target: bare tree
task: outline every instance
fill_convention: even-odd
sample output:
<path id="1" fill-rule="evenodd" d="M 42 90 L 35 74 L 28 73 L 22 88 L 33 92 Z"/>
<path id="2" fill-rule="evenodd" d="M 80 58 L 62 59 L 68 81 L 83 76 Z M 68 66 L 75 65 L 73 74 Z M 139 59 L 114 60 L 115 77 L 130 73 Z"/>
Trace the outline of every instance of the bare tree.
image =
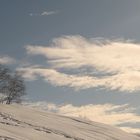
<path id="1" fill-rule="evenodd" d="M 10 78 L 10 70 L 9 69 L 4 67 L 5 66 L 0 65 L 0 93 L 4 93 L 4 90 L 7 88 L 5 88 L 8 83 L 8 79 Z"/>
<path id="2" fill-rule="evenodd" d="M 14 74 L 9 71 L 8 69 L 1 66 L 0 69 L 0 93 L 4 95 L 1 99 L 0 101 L 3 102 L 5 102 L 7 104 L 12 104 L 10 103 L 14 102 L 18 103 L 21 102 L 21 98 L 24 94 L 25 96 L 25 86 L 24 81 L 20 75 L 16 72 Z"/>

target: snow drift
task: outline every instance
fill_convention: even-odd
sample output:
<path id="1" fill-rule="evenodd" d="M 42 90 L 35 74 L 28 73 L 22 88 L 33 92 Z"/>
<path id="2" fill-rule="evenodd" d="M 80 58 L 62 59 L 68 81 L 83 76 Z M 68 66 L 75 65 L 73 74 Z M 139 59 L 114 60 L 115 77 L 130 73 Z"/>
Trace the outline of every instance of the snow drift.
<path id="1" fill-rule="evenodd" d="M 80 118 L 76 118 L 63 116 L 52 113 L 41 111 L 18 105 L 0 105 L 0 140 L 140 140 L 140 138 L 134 135 L 129 134 L 123 131 L 111 126 L 103 124 L 85 120 Z"/>

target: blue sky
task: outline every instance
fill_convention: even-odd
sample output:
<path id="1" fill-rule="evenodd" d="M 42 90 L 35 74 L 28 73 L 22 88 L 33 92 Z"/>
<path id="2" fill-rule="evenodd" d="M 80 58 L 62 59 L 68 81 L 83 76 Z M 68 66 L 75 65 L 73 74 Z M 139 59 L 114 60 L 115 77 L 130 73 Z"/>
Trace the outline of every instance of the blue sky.
<path id="1" fill-rule="evenodd" d="M 0 63 L 7 65 L 14 70 L 18 70 L 22 72 L 26 82 L 28 95 L 26 97 L 30 101 L 37 102 L 41 101 L 58 105 L 72 105 L 71 109 L 78 107 L 91 105 L 104 105 L 108 104 L 114 107 L 120 104 L 119 111 L 123 108 L 130 111 L 133 118 L 140 114 L 139 105 L 140 94 L 139 93 L 140 86 L 138 82 L 139 80 L 139 72 L 140 68 L 138 60 L 139 60 L 139 53 L 140 37 L 139 33 L 140 17 L 140 0 L 119 0 L 115 1 L 111 0 L 68 0 L 70 1 L 62 0 L 57 1 L 55 0 L 26 0 L 22 1 L 16 0 L 11 1 L 7 0 L 0 0 Z M 137 118 L 137 124 L 132 127 L 140 128 L 140 123 L 139 118 Z M 130 128 L 132 122 L 125 122 Z M 110 106 L 109 111 L 113 110 Z M 127 103 L 129 105 L 124 107 Z M 123 115 L 127 114 L 126 111 Z"/>

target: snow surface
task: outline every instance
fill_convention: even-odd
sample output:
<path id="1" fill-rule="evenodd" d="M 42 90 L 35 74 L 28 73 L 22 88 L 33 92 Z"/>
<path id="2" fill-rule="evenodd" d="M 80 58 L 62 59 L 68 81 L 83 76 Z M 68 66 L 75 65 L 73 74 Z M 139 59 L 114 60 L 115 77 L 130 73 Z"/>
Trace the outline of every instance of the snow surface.
<path id="1" fill-rule="evenodd" d="M 0 140 L 140 140 L 140 138 L 134 135 L 129 134 L 117 128 L 107 125 L 90 121 L 89 121 L 79 118 L 68 117 L 59 115 L 53 113 L 49 113 L 44 111 L 35 110 L 28 107 L 17 105 L 0 105 Z"/>

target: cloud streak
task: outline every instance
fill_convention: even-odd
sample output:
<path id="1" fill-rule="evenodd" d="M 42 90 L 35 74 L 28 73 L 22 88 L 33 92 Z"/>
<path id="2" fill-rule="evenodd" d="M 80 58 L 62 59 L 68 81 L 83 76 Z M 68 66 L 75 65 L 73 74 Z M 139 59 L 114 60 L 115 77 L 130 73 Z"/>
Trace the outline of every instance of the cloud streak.
<path id="1" fill-rule="evenodd" d="M 31 13 L 28 15 L 33 16 L 46 16 L 53 15 L 58 13 L 58 11 L 44 11 L 41 13 Z"/>
<path id="2" fill-rule="evenodd" d="M 34 46 L 30 45 L 26 46 L 27 53 L 30 55 L 41 55 L 47 58 L 47 63 L 50 65 L 49 68 L 42 70 L 33 69 L 30 71 L 39 71 L 34 73 L 37 73 L 45 78 L 44 79 L 56 85 L 61 86 L 67 86 L 72 87 L 78 89 L 83 89 L 95 87 L 103 87 L 112 90 L 128 91 L 131 92 L 136 91 L 140 89 L 140 62 L 139 64 L 140 56 L 140 45 L 129 41 L 113 41 L 107 40 L 103 41 L 92 39 L 87 39 L 81 36 L 66 36 L 54 39 L 50 45 L 46 46 Z M 62 72 L 62 70 L 68 71 L 72 71 L 79 70 L 77 74 L 69 74 L 65 72 Z M 80 69 L 85 69 L 85 74 L 81 73 Z M 49 73 L 53 73 L 53 75 L 42 74 L 48 72 L 49 69 Z M 42 73 L 41 75 L 41 71 L 43 71 Z M 90 68 L 90 73 L 89 71 Z M 95 73 L 96 70 L 96 75 Z"/>
<path id="3" fill-rule="evenodd" d="M 22 73 L 23 77 L 28 80 L 36 80 L 38 76 L 42 77 L 44 80 L 52 84 L 52 85 L 64 87 L 66 87 L 64 86 L 74 88 L 77 90 L 92 88 L 97 87 L 102 87 L 112 90 L 118 89 L 121 91 L 126 91 L 130 90 L 132 91 L 134 85 L 133 84 L 133 80 L 131 83 L 131 81 L 127 83 L 128 77 L 127 75 L 118 75 L 121 77 L 115 76 L 107 76 L 103 78 L 99 78 L 91 76 L 82 76 L 66 74 L 59 72 L 53 69 L 45 69 L 36 67 L 32 66 L 34 67 L 22 68 L 18 68 L 17 70 Z"/>
<path id="4" fill-rule="evenodd" d="M 16 62 L 16 60 L 8 56 L 0 56 L 0 64 L 12 64 Z"/>

